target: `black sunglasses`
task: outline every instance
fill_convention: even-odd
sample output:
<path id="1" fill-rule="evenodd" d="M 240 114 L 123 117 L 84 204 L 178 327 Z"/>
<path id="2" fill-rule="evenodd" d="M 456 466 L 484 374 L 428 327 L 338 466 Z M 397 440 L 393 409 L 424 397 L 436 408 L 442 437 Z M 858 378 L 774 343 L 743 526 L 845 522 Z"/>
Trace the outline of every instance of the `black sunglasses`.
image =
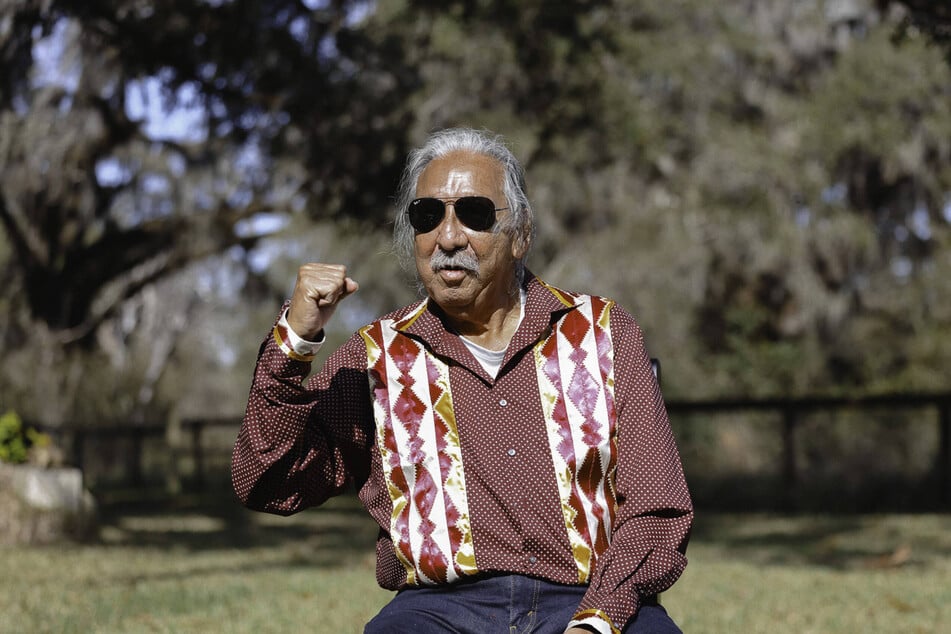
<path id="1" fill-rule="evenodd" d="M 417 231 L 421 233 L 427 233 L 437 228 L 445 216 L 447 202 L 452 204 L 457 218 L 464 225 L 473 230 L 482 232 L 487 231 L 495 224 L 497 211 L 508 209 L 508 207 L 496 208 L 494 203 L 491 199 L 481 196 L 465 196 L 447 201 L 436 198 L 427 197 L 414 199 L 409 205 L 407 213 L 410 224 Z"/>

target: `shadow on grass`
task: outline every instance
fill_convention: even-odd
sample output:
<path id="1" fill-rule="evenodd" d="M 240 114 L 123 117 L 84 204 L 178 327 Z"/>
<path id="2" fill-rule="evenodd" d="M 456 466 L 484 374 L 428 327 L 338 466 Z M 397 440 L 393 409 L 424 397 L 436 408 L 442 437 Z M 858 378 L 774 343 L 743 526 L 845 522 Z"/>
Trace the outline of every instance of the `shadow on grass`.
<path id="1" fill-rule="evenodd" d="M 162 548 L 197 552 L 234 549 L 280 549 L 285 557 L 281 563 L 269 563 L 264 566 L 339 566 L 373 552 L 378 527 L 371 520 L 354 494 L 347 494 L 329 501 L 324 506 L 285 517 L 246 510 L 229 490 L 221 489 L 170 495 L 158 488 L 146 489 L 98 491 L 100 524 L 98 542 L 105 546 Z"/>
<path id="2" fill-rule="evenodd" d="M 938 561 L 951 559 L 951 538 L 948 531 L 951 526 L 951 517 L 944 515 L 803 515 L 720 513 L 701 514 L 697 516 L 692 542 L 714 547 L 739 560 L 767 565 L 820 567 L 835 570 L 890 570 L 902 568 L 926 568 Z"/>
<path id="3" fill-rule="evenodd" d="M 245 572 L 269 568 L 301 566 L 333 567 L 365 563 L 372 555 L 378 529 L 353 493 L 332 500 L 322 507 L 286 517 L 253 512 L 243 508 L 223 480 L 215 480 L 202 490 L 170 496 L 160 488 L 96 490 L 101 516 L 100 542 L 109 548 L 142 547 L 192 552 L 260 549 L 268 552 L 253 564 L 242 564 L 228 571 Z M 885 570 L 909 567 L 927 567 L 937 560 L 951 559 L 951 516 L 944 514 L 925 515 L 838 513 L 823 511 L 796 514 L 768 511 L 711 510 L 700 505 L 691 543 L 718 549 L 729 558 L 768 565 L 820 567 L 835 570 Z"/>
<path id="4" fill-rule="evenodd" d="M 150 570 L 142 572 L 132 571 L 126 574 L 115 574 L 105 575 L 85 582 L 92 586 L 106 587 L 111 586 L 127 586 L 132 587 L 142 584 L 170 581 L 193 580 L 197 577 L 210 577 L 218 575 L 239 576 L 248 575 L 275 570 L 288 571 L 296 569 L 305 570 L 317 568 L 332 568 L 350 565 L 347 559 L 332 558 L 333 552 L 307 554 L 295 553 L 264 559 L 259 559 L 252 563 L 234 563 L 220 564 L 194 563 L 183 569 L 158 571 Z M 372 568 L 368 568 L 367 577 L 372 579 Z M 117 550 L 125 547 L 117 545 Z"/>
<path id="5" fill-rule="evenodd" d="M 745 512 L 752 511 L 838 514 L 901 513 L 939 512 L 948 510 L 948 505 L 942 502 L 942 489 L 939 479 L 932 475 L 914 479 L 896 473 L 886 474 L 867 474 L 851 480 L 816 476 L 803 476 L 791 484 L 778 475 L 762 475 L 742 474 L 688 477 L 692 495 L 698 506 L 729 512 Z"/>

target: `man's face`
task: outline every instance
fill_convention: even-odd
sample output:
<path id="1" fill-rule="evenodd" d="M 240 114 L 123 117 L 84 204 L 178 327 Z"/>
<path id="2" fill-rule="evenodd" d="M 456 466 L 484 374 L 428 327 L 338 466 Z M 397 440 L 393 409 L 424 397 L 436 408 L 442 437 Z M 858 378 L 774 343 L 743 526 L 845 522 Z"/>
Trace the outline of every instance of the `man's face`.
<path id="1" fill-rule="evenodd" d="M 447 204 L 445 215 L 439 225 L 431 232 L 415 234 L 415 257 L 418 274 L 430 297 L 449 314 L 467 318 L 484 316 L 491 311 L 509 306 L 517 259 L 525 252 L 508 232 L 478 231 L 468 228 L 458 220 L 453 204 Z M 499 209 L 508 206 L 503 190 L 503 168 L 496 160 L 484 155 L 465 152 L 456 152 L 432 161 L 421 174 L 417 184 L 416 196 L 437 198 L 449 203 L 462 196 L 483 196 L 491 199 Z M 512 211 L 505 210 L 496 212 L 499 221 Z"/>

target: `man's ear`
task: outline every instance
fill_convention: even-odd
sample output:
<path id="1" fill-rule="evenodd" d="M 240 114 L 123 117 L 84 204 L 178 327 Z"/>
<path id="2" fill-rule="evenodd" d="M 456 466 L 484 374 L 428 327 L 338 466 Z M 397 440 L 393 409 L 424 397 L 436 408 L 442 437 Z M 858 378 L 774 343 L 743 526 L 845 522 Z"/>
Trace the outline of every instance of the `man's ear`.
<path id="1" fill-rule="evenodd" d="M 532 236 L 530 210 L 529 213 L 524 214 L 522 224 L 514 235 L 512 243 L 512 255 L 517 260 L 522 260 L 528 252 L 531 245 Z"/>

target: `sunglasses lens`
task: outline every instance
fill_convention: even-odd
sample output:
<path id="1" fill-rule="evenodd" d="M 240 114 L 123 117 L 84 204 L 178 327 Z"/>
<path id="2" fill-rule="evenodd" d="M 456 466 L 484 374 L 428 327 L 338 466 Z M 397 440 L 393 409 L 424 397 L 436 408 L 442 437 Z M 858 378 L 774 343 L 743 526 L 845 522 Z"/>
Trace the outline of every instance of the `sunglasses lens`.
<path id="1" fill-rule="evenodd" d="M 456 215 L 463 224 L 472 229 L 478 231 L 488 231 L 494 224 L 496 219 L 494 202 L 489 198 L 478 196 L 461 197 L 455 202 L 454 207 Z"/>
<path id="2" fill-rule="evenodd" d="M 443 202 L 434 198 L 420 198 L 412 201 L 409 206 L 408 211 L 408 216 L 411 226 L 417 231 L 421 233 L 427 233 L 433 230 L 438 226 L 445 214 L 445 206 Z"/>
<path id="3" fill-rule="evenodd" d="M 457 217 L 462 224 L 475 231 L 487 231 L 495 224 L 496 216 L 496 210 L 494 202 L 489 198 L 478 196 L 469 196 L 456 199 L 453 205 Z M 418 198 L 411 202 L 407 212 L 410 224 L 417 231 L 421 233 L 427 233 L 439 226 L 445 214 L 445 204 L 442 200 L 434 198 Z"/>

